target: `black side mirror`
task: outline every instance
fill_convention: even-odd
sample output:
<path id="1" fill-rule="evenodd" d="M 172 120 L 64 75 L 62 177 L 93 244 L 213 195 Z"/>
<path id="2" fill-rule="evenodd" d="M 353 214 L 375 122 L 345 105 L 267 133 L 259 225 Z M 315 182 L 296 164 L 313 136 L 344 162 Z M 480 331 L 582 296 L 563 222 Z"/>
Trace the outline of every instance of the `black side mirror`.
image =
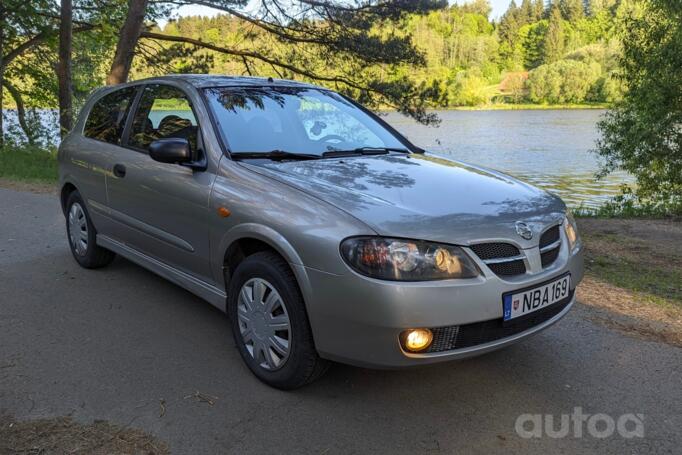
<path id="1" fill-rule="evenodd" d="M 149 155 L 153 160 L 165 163 L 178 163 L 178 164 L 190 162 L 192 160 L 191 149 L 188 140 L 181 138 L 164 138 L 152 142 L 149 147 Z"/>

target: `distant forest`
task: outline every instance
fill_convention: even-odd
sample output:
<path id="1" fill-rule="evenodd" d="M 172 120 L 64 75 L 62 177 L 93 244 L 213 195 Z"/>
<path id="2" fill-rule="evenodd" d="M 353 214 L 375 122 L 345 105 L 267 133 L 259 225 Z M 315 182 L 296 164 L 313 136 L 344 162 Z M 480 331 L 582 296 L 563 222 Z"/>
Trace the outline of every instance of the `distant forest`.
<path id="1" fill-rule="evenodd" d="M 404 65 L 389 72 L 379 64 L 373 70 L 379 79 L 388 81 L 406 76 L 416 81 L 439 89 L 440 96 L 431 107 L 484 106 L 494 104 L 541 104 L 558 105 L 609 104 L 621 96 L 622 88 L 618 75 L 618 65 L 625 19 L 638 8 L 636 0 L 562 0 L 546 2 L 542 0 L 523 0 L 519 6 L 513 0 L 503 16 L 496 21 L 489 19 L 491 8 L 487 0 L 475 0 L 462 5 L 454 5 L 423 15 L 408 16 L 396 26 L 375 25 L 377 34 L 411 35 L 414 43 L 425 55 L 427 64 L 423 67 Z M 246 74 L 290 78 L 295 75 L 263 63 L 256 63 L 246 67 L 231 56 L 183 44 L 166 46 L 162 52 L 150 52 L 150 58 L 136 58 L 132 77 L 137 78 L 171 72 L 206 72 L 228 74 Z M 164 34 L 189 37 L 219 46 L 277 49 L 277 53 L 286 60 L 289 44 L 281 42 L 246 21 L 230 15 L 219 15 L 215 17 L 183 17 L 168 23 L 163 30 Z M 323 59 L 311 52 L 308 58 L 312 61 Z"/>

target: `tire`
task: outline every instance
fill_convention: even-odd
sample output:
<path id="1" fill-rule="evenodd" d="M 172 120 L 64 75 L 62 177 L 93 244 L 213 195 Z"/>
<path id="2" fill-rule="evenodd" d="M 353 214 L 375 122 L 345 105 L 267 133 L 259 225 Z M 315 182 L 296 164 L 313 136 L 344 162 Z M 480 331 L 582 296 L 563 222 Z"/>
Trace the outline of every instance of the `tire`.
<path id="1" fill-rule="evenodd" d="M 115 256 L 114 253 L 97 245 L 96 242 L 96 231 L 92 223 L 84 203 L 80 195 L 77 191 L 73 191 L 67 198 L 66 207 L 66 222 L 67 238 L 72 254 L 75 259 L 82 267 L 90 269 L 101 268 L 111 263 Z"/>
<path id="2" fill-rule="evenodd" d="M 228 314 L 236 346 L 243 360 L 255 376 L 263 382 L 273 387 L 284 390 L 296 389 L 315 380 L 328 369 L 328 362 L 320 358 L 315 347 L 304 303 L 294 275 L 286 262 L 278 255 L 272 252 L 259 252 L 247 257 L 239 264 L 230 281 L 228 296 Z"/>

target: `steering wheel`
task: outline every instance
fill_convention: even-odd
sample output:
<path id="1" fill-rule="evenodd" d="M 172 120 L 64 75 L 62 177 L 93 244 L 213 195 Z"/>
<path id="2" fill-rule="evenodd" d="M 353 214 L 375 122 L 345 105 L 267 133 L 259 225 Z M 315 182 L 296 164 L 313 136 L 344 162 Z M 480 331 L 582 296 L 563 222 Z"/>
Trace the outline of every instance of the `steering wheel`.
<path id="1" fill-rule="evenodd" d="M 329 134 L 324 136 L 317 140 L 319 142 L 323 142 L 338 141 L 342 143 L 343 143 L 347 142 L 345 138 L 339 135 L 335 134 Z"/>

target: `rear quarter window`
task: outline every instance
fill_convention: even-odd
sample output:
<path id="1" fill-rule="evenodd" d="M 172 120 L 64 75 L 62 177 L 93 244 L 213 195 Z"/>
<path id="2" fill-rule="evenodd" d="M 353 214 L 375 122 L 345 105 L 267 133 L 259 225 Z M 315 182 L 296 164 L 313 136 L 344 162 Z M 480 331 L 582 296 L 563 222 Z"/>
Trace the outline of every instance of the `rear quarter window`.
<path id="1" fill-rule="evenodd" d="M 84 136 L 113 144 L 119 144 L 127 116 L 135 91 L 135 87 L 128 87 L 108 94 L 104 96 L 95 103 L 88 116 L 84 130 Z"/>

